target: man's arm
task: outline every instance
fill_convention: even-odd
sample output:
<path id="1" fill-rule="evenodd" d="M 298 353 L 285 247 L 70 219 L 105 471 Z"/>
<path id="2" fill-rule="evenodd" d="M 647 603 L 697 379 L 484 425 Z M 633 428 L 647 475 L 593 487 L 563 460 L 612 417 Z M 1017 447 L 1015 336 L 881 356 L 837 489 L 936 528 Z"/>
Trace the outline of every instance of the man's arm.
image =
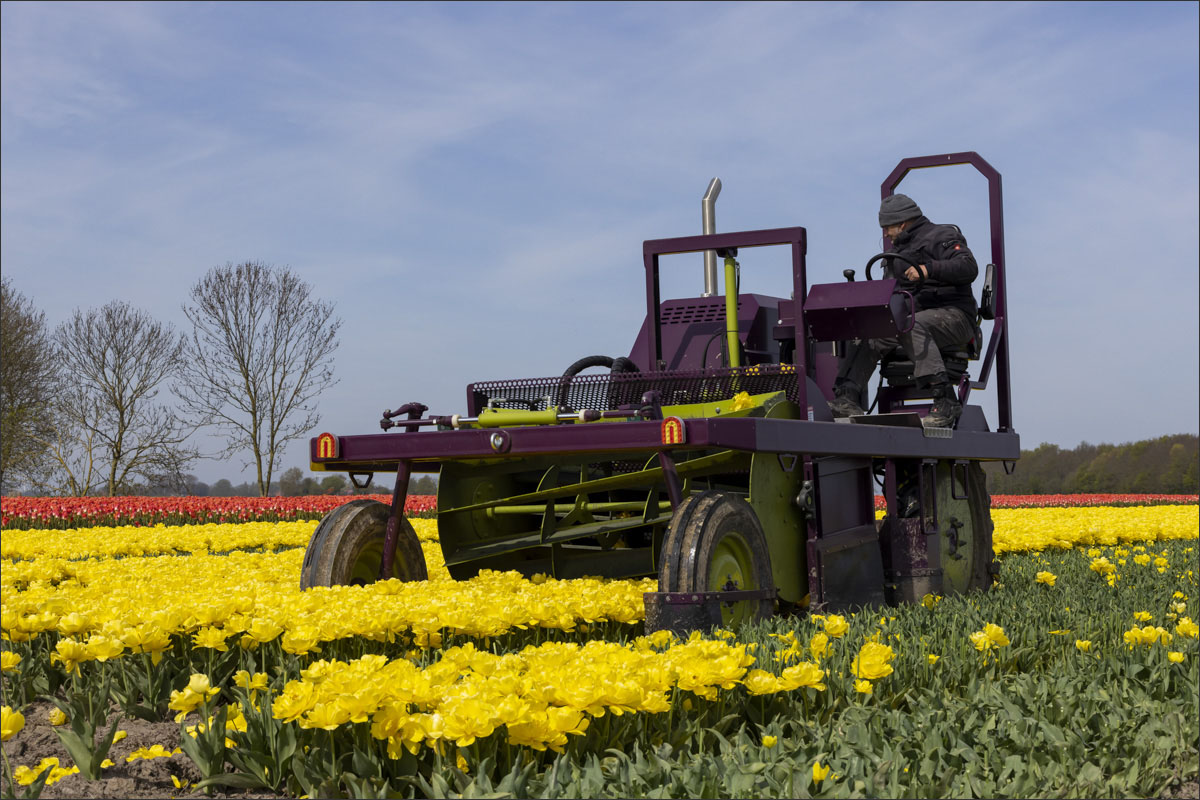
<path id="1" fill-rule="evenodd" d="M 931 250 L 939 257 L 929 261 L 924 265 L 929 278 L 944 284 L 955 285 L 969 285 L 975 280 L 979 272 L 977 263 L 965 241 L 951 227 L 949 236 L 939 238 Z"/>

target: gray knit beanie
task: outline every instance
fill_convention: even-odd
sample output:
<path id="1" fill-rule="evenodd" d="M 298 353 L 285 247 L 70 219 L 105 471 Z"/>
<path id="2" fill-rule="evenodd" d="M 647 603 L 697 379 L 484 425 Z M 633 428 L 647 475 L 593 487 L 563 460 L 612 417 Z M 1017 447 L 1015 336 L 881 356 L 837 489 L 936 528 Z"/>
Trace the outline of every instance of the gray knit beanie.
<path id="1" fill-rule="evenodd" d="M 894 194 L 882 200 L 879 212 L 879 221 L 880 227 L 895 225 L 922 216 L 921 210 L 913 200 L 904 194 Z"/>

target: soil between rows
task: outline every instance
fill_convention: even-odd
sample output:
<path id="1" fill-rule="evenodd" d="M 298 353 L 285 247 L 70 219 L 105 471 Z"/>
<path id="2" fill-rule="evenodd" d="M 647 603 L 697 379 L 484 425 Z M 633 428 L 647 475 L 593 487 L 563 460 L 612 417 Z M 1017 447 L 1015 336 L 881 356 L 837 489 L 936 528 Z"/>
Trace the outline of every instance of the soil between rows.
<path id="1" fill-rule="evenodd" d="M 108 755 L 115 765 L 103 770 L 103 780 L 89 781 L 79 774 L 70 775 L 43 789 L 41 798 L 128 798 L 207 797 L 202 790 L 176 788 L 172 776 L 189 787 L 203 778 L 195 765 L 183 752 L 169 758 L 125 760 L 134 750 L 158 744 L 171 751 L 179 745 L 180 727 L 175 721 L 151 722 L 135 718 L 125 718 L 117 728 L 127 732 L 127 737 L 113 744 Z M 47 701 L 36 701 L 24 711 L 25 729 L 2 746 L 13 770 L 19 765 L 35 768 L 43 758 L 58 757 L 61 766 L 70 767 L 74 762 L 60 741 L 48 719 L 48 713 L 54 706 Z M 275 798 L 279 795 L 241 790 L 227 791 L 217 788 L 211 796 L 221 798 Z M 119 712 L 114 709 L 107 720 L 110 725 Z"/>

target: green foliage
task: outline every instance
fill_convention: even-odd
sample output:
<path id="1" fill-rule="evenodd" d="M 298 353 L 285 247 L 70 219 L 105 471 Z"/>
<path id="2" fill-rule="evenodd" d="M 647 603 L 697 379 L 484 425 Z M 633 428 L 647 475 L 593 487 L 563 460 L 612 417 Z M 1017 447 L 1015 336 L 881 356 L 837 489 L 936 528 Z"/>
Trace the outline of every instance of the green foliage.
<path id="1" fill-rule="evenodd" d="M 205 781 L 201 781 L 206 792 L 211 795 L 213 787 L 206 780 L 222 775 L 226 756 L 226 721 L 229 707 L 225 704 L 214 707 L 208 702 L 203 702 L 199 709 L 201 723 L 197 724 L 194 737 L 187 732 L 186 717 L 180 724 L 180 746 L 184 752 L 196 765 Z"/>
<path id="2" fill-rule="evenodd" d="M 1032 450 L 1023 450 L 1015 472 L 1007 476 L 999 464 L 986 465 L 992 494 L 1151 493 L 1156 494 L 1200 493 L 1200 438 L 1193 434 L 1180 434 L 1120 445 L 1083 443 L 1071 450 L 1064 450 L 1053 444 L 1042 444 Z"/>
<path id="3" fill-rule="evenodd" d="M 273 791 L 278 792 L 294 769 L 293 760 L 298 751 L 297 726 L 282 724 L 271 712 L 272 693 L 267 691 L 261 703 L 249 692 L 241 690 L 236 692 L 244 712 L 246 727 L 244 732 L 230 731 L 229 736 L 237 745 L 227 750 L 227 757 L 235 771 L 210 777 L 196 785 L 202 788 L 211 785 L 223 785 L 232 787 Z"/>
<path id="4" fill-rule="evenodd" d="M 120 716 L 115 717 L 105 734 L 97 742 L 96 735 L 107 719 L 111 676 L 103 670 L 96 691 L 81 690 L 78 686 L 64 699 L 54 696 L 46 697 L 61 711 L 68 716 L 70 729 L 55 728 L 55 733 L 68 752 L 83 776 L 89 780 L 97 780 L 101 778 L 102 763 L 107 757 L 118 727 L 122 720 Z"/>
<path id="5" fill-rule="evenodd" d="M 111 688 L 111 696 L 127 717 L 155 722 L 166 718 L 170 687 L 188 674 L 184 670 L 184 665 L 173 659 L 161 659 L 156 665 L 151 654 L 142 653 L 117 660 Z"/>

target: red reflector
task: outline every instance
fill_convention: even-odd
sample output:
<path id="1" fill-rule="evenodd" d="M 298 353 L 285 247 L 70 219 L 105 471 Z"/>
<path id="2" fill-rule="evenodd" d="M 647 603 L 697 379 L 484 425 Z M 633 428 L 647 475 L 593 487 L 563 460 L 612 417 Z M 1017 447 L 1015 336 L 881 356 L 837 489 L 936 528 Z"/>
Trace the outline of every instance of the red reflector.
<path id="1" fill-rule="evenodd" d="M 686 429 L 683 420 L 678 417 L 667 417 L 662 421 L 661 428 L 661 439 L 663 444 L 681 444 L 686 442 Z"/>
<path id="2" fill-rule="evenodd" d="M 338 440 L 335 436 L 329 433 L 323 433 L 317 437 L 317 442 L 316 455 L 317 459 L 335 459 L 339 456 Z"/>

